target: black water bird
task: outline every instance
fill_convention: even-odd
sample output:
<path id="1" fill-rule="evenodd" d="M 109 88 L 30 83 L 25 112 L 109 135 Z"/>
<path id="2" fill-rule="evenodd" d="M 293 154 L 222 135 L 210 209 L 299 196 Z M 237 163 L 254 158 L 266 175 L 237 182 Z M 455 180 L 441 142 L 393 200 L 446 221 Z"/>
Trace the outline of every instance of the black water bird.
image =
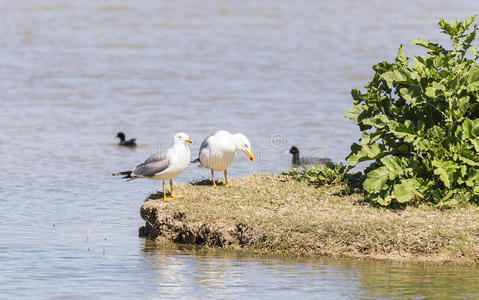
<path id="1" fill-rule="evenodd" d="M 133 147 L 137 146 L 136 144 L 136 140 L 135 138 L 129 139 L 131 140 L 126 140 L 125 138 L 125 134 L 122 132 L 118 132 L 116 137 L 120 139 L 120 141 L 118 145 L 120 146 Z"/>
<path id="2" fill-rule="evenodd" d="M 295 146 L 291 146 L 288 150 L 287 153 L 291 153 L 293 155 L 292 162 L 293 166 L 306 165 L 325 165 L 332 162 L 330 158 L 310 157 L 300 157 L 299 153 L 299 149 Z"/>

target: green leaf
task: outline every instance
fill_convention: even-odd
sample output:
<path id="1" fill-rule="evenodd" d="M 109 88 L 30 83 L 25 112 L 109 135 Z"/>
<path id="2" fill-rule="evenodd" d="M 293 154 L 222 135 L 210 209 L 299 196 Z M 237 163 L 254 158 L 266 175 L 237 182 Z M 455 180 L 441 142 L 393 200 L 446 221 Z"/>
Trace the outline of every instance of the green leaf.
<path id="1" fill-rule="evenodd" d="M 468 18 L 462 22 L 464 28 L 468 28 L 474 21 L 476 17 L 476 15 L 475 15 L 473 16 L 472 16 Z"/>
<path id="2" fill-rule="evenodd" d="M 412 142 L 417 138 L 414 123 L 410 120 L 406 120 L 403 125 L 400 123 L 395 121 L 391 121 L 389 127 L 392 133 L 393 133 L 399 138 L 405 138 L 406 142 L 412 143 L 410 142 Z"/>
<path id="3" fill-rule="evenodd" d="M 384 145 L 375 143 L 373 144 L 360 146 L 360 148 L 356 147 L 360 145 L 355 146 L 353 144 L 351 153 L 346 160 L 350 166 L 356 166 L 360 162 L 369 160 L 378 159 L 389 154 L 387 152 L 383 152 L 385 149 Z M 355 147 L 353 151 L 353 146 Z"/>
<path id="4" fill-rule="evenodd" d="M 427 87 L 425 95 L 431 98 L 436 98 L 444 94 L 444 92 L 446 89 L 446 88 L 443 84 L 436 82 L 432 82 L 432 85 Z"/>
<path id="5" fill-rule="evenodd" d="M 477 155 L 477 154 L 470 150 L 466 149 L 461 149 L 460 151 L 459 149 L 458 155 L 459 159 L 465 163 L 472 166 L 479 166 L 479 158 Z"/>
<path id="6" fill-rule="evenodd" d="M 360 119 L 360 115 L 364 113 L 366 111 L 367 107 L 364 105 L 354 105 L 345 111 L 345 117 L 355 122 L 358 122 Z"/>
<path id="7" fill-rule="evenodd" d="M 385 115 L 384 115 L 380 114 L 382 115 L 377 115 L 371 118 L 364 119 L 362 122 L 364 124 L 373 126 L 376 128 L 381 129 L 385 127 L 389 122 L 389 118 Z"/>
<path id="8" fill-rule="evenodd" d="M 473 136 L 479 136 L 479 119 L 475 119 L 473 122 Z"/>
<path id="9" fill-rule="evenodd" d="M 396 69 L 398 70 L 389 71 L 382 74 L 381 75 L 382 78 L 388 82 L 397 83 L 410 84 L 414 84 L 414 81 L 420 78 L 421 77 L 417 74 L 406 69 Z"/>
<path id="10" fill-rule="evenodd" d="M 470 50 L 473 55 L 476 56 L 478 55 L 477 49 L 473 46 L 471 46 Z"/>
<path id="11" fill-rule="evenodd" d="M 363 184 L 364 189 L 369 193 L 373 193 L 381 191 L 384 187 L 389 175 L 388 169 L 384 166 L 376 169 L 368 173 L 367 177 Z"/>
<path id="12" fill-rule="evenodd" d="M 372 144 L 376 142 L 381 136 L 381 133 L 379 132 L 372 133 L 366 132 L 365 131 L 362 135 L 360 142 L 364 145 L 367 144 Z"/>
<path id="13" fill-rule="evenodd" d="M 418 196 L 422 196 L 422 195 L 418 190 L 420 186 L 420 184 L 416 179 L 412 178 L 410 179 L 403 179 L 399 184 L 395 184 L 393 188 L 393 190 L 391 194 L 391 197 L 395 199 L 400 203 L 404 203 L 409 202 Z"/>
<path id="14" fill-rule="evenodd" d="M 444 184 L 447 188 L 451 188 L 454 177 L 456 171 L 459 167 L 452 161 L 445 161 L 433 160 L 431 164 L 435 167 L 434 172 L 435 175 L 439 175 L 439 177 Z"/>
<path id="15" fill-rule="evenodd" d="M 402 73 L 397 70 L 392 70 L 394 71 L 389 71 L 382 74 L 381 77 L 388 82 L 403 82 L 407 81 L 407 77 Z"/>
<path id="16" fill-rule="evenodd" d="M 368 145 L 364 145 L 362 148 L 362 152 L 366 154 L 366 156 L 370 158 L 371 159 L 376 159 L 380 157 L 381 156 L 381 152 L 384 150 L 384 146 L 380 144 L 375 143 L 375 144 Z"/>
<path id="17" fill-rule="evenodd" d="M 413 40 L 410 41 L 411 44 L 423 47 L 428 49 L 434 52 L 438 53 L 445 52 L 445 49 L 441 46 L 425 39 L 421 37 L 421 38 Z"/>
<path id="18" fill-rule="evenodd" d="M 360 102 L 364 101 L 364 96 L 360 91 L 359 89 L 353 89 L 352 88 L 351 93 L 353 100 L 353 102 L 355 105 L 360 103 Z"/>
<path id="19" fill-rule="evenodd" d="M 385 198 L 378 196 L 380 197 L 373 198 L 373 202 L 374 201 L 379 204 L 383 206 L 387 206 L 390 205 L 390 204 L 392 200 L 393 199 L 389 196 L 383 197 Z"/>
<path id="20" fill-rule="evenodd" d="M 436 56 L 433 60 L 433 64 L 435 68 L 440 68 L 444 66 L 445 60 L 444 55 L 440 55 Z"/>
<path id="21" fill-rule="evenodd" d="M 479 137 L 477 137 L 475 138 L 470 140 L 470 141 L 473 145 L 475 151 L 478 152 L 479 152 Z"/>
<path id="22" fill-rule="evenodd" d="M 400 144 L 398 148 L 399 152 L 409 152 L 409 146 L 406 144 Z"/>
<path id="23" fill-rule="evenodd" d="M 463 137 L 466 138 L 471 138 L 473 135 L 473 122 L 469 119 L 465 119 L 462 125 L 463 131 Z"/>
<path id="24" fill-rule="evenodd" d="M 471 83 L 466 86 L 466 89 L 468 92 L 472 92 L 479 91 L 479 82 L 476 81 Z"/>
<path id="25" fill-rule="evenodd" d="M 415 66 L 419 68 L 420 69 L 429 68 L 429 64 L 427 58 L 425 57 L 415 56 L 414 58 Z"/>
<path id="26" fill-rule="evenodd" d="M 457 117 L 461 117 L 465 115 L 469 108 L 469 100 L 470 100 L 469 96 L 465 96 L 458 99 L 457 106 L 458 109 L 455 110 L 455 116 Z"/>
<path id="27" fill-rule="evenodd" d="M 357 153 L 351 152 L 349 156 L 346 159 L 347 163 L 352 167 L 356 166 L 359 162 L 366 161 L 369 159 L 363 155 L 359 153 Z"/>
<path id="28" fill-rule="evenodd" d="M 468 85 L 479 82 L 479 66 L 476 62 L 476 64 L 472 65 L 467 74 L 467 83 Z"/>
<path id="29" fill-rule="evenodd" d="M 420 97 L 421 90 L 420 87 L 416 86 L 410 86 L 410 85 L 399 89 L 399 92 L 401 96 L 404 100 L 409 101 L 413 104 L 415 104 L 418 99 L 418 97 Z"/>
<path id="30" fill-rule="evenodd" d="M 405 52 L 404 51 L 403 45 L 401 44 L 398 50 L 397 56 L 396 59 L 396 63 L 402 65 L 407 65 L 409 60 L 408 58 L 404 56 Z"/>
<path id="31" fill-rule="evenodd" d="M 466 182 L 465 182 L 468 187 L 472 187 L 477 184 L 477 183 L 479 180 L 479 170 L 475 170 L 474 173 L 467 178 Z"/>
<path id="32" fill-rule="evenodd" d="M 386 157 L 381 159 L 381 161 L 389 172 L 388 177 L 391 180 L 393 180 L 404 173 L 404 170 L 402 166 L 401 161 L 398 157 L 394 156 L 393 156 L 386 158 Z"/>
<path id="33" fill-rule="evenodd" d="M 400 58 L 404 57 L 405 52 L 404 49 L 403 45 L 401 44 L 398 50 L 398 52 L 397 57 L 401 57 Z"/>

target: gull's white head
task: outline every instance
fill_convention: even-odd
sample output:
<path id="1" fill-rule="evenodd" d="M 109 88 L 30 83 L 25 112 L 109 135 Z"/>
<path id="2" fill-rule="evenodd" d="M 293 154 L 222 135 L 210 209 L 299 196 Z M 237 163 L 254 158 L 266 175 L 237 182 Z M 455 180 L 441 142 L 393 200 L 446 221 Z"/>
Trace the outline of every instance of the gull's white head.
<path id="1" fill-rule="evenodd" d="M 233 135 L 235 143 L 236 149 L 238 151 L 242 151 L 246 153 L 251 161 L 254 161 L 255 158 L 254 157 L 251 150 L 251 146 L 250 142 L 246 136 L 244 134 L 240 133 L 237 133 Z"/>
<path id="2" fill-rule="evenodd" d="M 192 141 L 186 133 L 182 132 L 179 132 L 175 134 L 174 139 L 174 144 L 181 144 L 188 143 L 192 143 Z"/>

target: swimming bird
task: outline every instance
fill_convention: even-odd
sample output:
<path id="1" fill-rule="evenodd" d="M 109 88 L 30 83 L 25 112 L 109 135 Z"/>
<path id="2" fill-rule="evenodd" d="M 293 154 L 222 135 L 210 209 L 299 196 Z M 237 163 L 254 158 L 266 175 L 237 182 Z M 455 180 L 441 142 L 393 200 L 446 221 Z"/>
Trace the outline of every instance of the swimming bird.
<path id="1" fill-rule="evenodd" d="M 186 143 L 192 143 L 192 141 L 187 134 L 183 132 L 179 132 L 174 135 L 173 142 L 173 146 L 165 151 L 161 151 L 151 156 L 132 170 L 117 173 L 112 175 L 126 175 L 123 177 L 129 181 L 134 179 L 143 178 L 159 180 L 163 180 L 163 197 L 164 201 L 170 201 L 176 198 L 181 198 L 183 195 L 174 195 L 173 184 L 172 179 L 184 172 L 190 161 L 190 150 Z M 169 179 L 170 181 L 171 198 L 166 198 L 165 185 L 165 180 Z"/>
<path id="2" fill-rule="evenodd" d="M 299 149 L 295 146 L 291 146 L 287 151 L 287 153 L 291 153 L 293 155 L 292 162 L 293 166 L 306 165 L 318 165 L 316 164 L 325 165 L 331 162 L 331 159 L 329 158 L 306 157 L 300 157 L 299 154 Z"/>
<path id="3" fill-rule="evenodd" d="M 137 139 L 133 138 L 129 140 L 125 140 L 125 134 L 122 132 L 118 132 L 116 137 L 120 139 L 120 141 L 118 145 L 120 146 L 135 147 L 136 145 L 136 140 Z"/>
<path id="4" fill-rule="evenodd" d="M 214 178 L 214 171 L 224 171 L 225 186 L 228 186 L 227 173 L 227 167 L 233 162 L 237 151 L 241 151 L 245 152 L 251 161 L 254 161 L 254 157 L 251 151 L 251 144 L 247 137 L 241 133 L 232 134 L 228 131 L 220 130 L 207 136 L 201 144 L 199 152 L 199 158 L 192 162 L 200 162 L 202 166 L 210 169 L 213 183 L 213 187 L 217 188 Z"/>

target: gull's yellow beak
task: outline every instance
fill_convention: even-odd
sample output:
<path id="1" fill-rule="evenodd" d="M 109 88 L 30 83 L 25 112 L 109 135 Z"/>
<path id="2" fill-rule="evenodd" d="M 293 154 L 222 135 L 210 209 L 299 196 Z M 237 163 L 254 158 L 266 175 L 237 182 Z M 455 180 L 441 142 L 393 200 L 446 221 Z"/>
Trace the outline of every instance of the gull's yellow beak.
<path id="1" fill-rule="evenodd" d="M 185 142 L 192 143 L 194 142 L 190 139 L 186 139 Z"/>
<path id="2" fill-rule="evenodd" d="M 245 151 L 245 152 L 248 156 L 251 161 L 254 161 L 255 158 L 253 154 L 248 151 Z"/>

